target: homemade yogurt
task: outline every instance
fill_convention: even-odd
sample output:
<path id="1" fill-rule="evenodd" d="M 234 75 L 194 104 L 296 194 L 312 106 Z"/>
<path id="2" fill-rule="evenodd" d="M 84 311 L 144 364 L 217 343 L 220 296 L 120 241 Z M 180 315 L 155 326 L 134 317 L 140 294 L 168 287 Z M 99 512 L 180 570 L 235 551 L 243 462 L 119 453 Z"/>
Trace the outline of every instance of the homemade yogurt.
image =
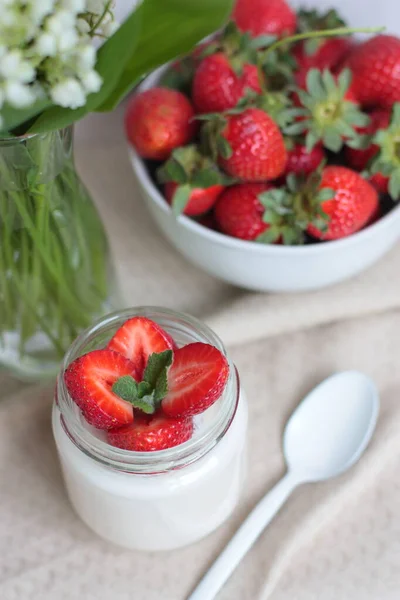
<path id="1" fill-rule="evenodd" d="M 243 488 L 245 467 L 245 447 L 247 424 L 247 402 L 234 366 L 230 361 L 230 375 L 224 392 L 220 399 L 204 413 L 195 418 L 195 431 L 192 439 L 176 447 L 156 452 L 131 452 L 108 445 L 102 432 L 89 427 L 66 391 L 62 375 L 63 371 L 75 358 L 88 351 L 104 345 L 123 322 L 134 315 L 143 315 L 157 322 L 170 333 L 179 345 L 200 341 L 214 345 L 226 354 L 221 341 L 210 329 L 193 318 L 164 309 L 137 308 L 106 318 L 80 336 L 68 352 L 58 380 L 56 398 L 53 409 L 53 429 L 68 493 L 75 510 L 82 520 L 98 534 L 110 541 L 127 548 L 147 550 L 168 550 L 192 543 L 209 534 L 226 520 L 235 508 Z"/>

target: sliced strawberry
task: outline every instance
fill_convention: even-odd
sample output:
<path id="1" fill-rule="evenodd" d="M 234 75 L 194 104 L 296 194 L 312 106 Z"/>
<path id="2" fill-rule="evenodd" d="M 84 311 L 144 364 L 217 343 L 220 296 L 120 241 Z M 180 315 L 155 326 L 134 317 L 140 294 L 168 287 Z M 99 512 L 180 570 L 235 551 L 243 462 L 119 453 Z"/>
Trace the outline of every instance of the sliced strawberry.
<path id="1" fill-rule="evenodd" d="M 116 380 L 123 376 L 129 375 L 138 380 L 138 375 L 135 365 L 125 357 L 111 350 L 102 349 L 90 352 L 80 357 L 70 364 L 64 374 L 64 379 L 69 393 L 74 402 L 79 406 L 87 422 L 99 429 L 109 429 L 131 423 L 134 417 L 132 405 L 118 397 L 111 389 Z"/>
<path id="2" fill-rule="evenodd" d="M 214 346 L 198 342 L 187 345 L 175 351 L 174 360 L 168 375 L 168 393 L 162 402 L 162 408 L 169 417 L 186 417 L 201 413 L 211 406 L 222 394 L 229 375 L 229 367 L 226 357 Z"/>
<path id="3" fill-rule="evenodd" d="M 193 422 L 191 418 L 169 418 L 163 415 L 156 415 L 152 417 L 146 416 L 138 416 L 132 424 L 116 429 L 112 430 L 108 432 L 108 442 L 112 445 L 126 450 L 137 451 L 154 451 L 167 449 L 181 444 L 190 439 L 193 432 Z"/>
<path id="4" fill-rule="evenodd" d="M 160 353 L 166 350 L 172 349 L 173 350 L 176 346 L 171 336 L 156 323 L 145 317 L 133 317 L 125 322 L 115 334 L 108 344 L 108 348 L 121 354 L 133 362 L 137 370 L 139 377 L 139 381 L 141 381 L 149 356 L 154 353 Z"/>

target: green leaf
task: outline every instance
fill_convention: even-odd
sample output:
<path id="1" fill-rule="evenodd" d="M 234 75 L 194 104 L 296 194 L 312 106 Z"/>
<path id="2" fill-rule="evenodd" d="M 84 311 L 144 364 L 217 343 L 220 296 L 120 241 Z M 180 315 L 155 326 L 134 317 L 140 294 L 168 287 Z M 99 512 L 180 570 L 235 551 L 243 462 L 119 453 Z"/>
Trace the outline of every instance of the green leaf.
<path id="1" fill-rule="evenodd" d="M 155 411 L 155 406 L 152 395 L 145 395 L 145 390 L 151 391 L 151 386 L 146 383 L 144 388 L 143 383 L 138 384 L 130 375 L 121 377 L 113 384 L 112 389 L 113 393 L 117 395 L 134 406 L 136 408 L 147 414 L 153 414 Z"/>
<path id="2" fill-rule="evenodd" d="M 300 122 L 294 123 L 290 125 L 283 128 L 284 133 L 287 135 L 291 136 L 295 136 L 300 134 L 307 130 L 308 126 L 306 121 L 302 121 Z"/>
<path id="3" fill-rule="evenodd" d="M 335 80 L 332 74 L 328 69 L 324 69 L 322 73 L 322 80 L 325 88 L 328 95 L 335 94 L 337 89 L 337 85 Z"/>
<path id="4" fill-rule="evenodd" d="M 352 78 L 352 74 L 350 70 L 351 69 L 345 69 L 343 70 L 342 70 L 338 77 L 337 83 L 339 92 L 340 93 L 340 97 L 344 97 L 350 85 Z"/>
<path id="5" fill-rule="evenodd" d="M 154 401 L 156 405 L 165 397 L 168 391 L 168 379 L 167 381 L 168 370 L 172 363 L 173 358 L 173 354 L 172 350 L 167 350 L 160 353 L 154 353 L 149 357 L 144 376 L 144 381 L 148 382 L 154 390 Z"/>
<path id="6" fill-rule="evenodd" d="M 199 171 L 195 173 L 191 181 L 193 187 L 198 188 L 206 189 L 213 186 L 220 184 L 222 180 L 221 175 L 215 170 L 210 168 L 206 168 Z"/>
<path id="7" fill-rule="evenodd" d="M 138 397 L 141 399 L 151 394 L 152 390 L 152 387 L 149 382 L 143 381 L 138 384 Z"/>
<path id="8" fill-rule="evenodd" d="M 28 122 L 49 106 L 51 105 L 51 101 L 48 97 L 43 99 L 39 100 L 33 105 L 27 108 L 21 109 L 12 108 L 10 105 L 6 104 L 2 107 L 0 113 L 8 132 L 4 132 L 4 136 L 0 132 L 0 137 L 9 137 L 11 131 Z M 25 130 L 21 133 L 25 133 Z"/>
<path id="9" fill-rule="evenodd" d="M 270 45 L 277 40 L 277 37 L 273 35 L 269 35 L 265 34 L 266 35 L 261 35 L 251 40 L 250 44 L 252 48 L 257 50 L 261 48 L 264 48 Z"/>
<path id="10" fill-rule="evenodd" d="M 114 393 L 123 399 L 129 402 L 133 399 L 137 398 L 138 394 L 138 385 L 132 376 L 128 375 L 119 378 L 112 386 L 112 392 Z"/>
<path id="11" fill-rule="evenodd" d="M 233 152 L 231 147 L 228 141 L 221 135 L 219 135 L 217 139 L 217 149 L 220 156 L 225 159 L 229 159 L 232 156 Z"/>
<path id="12" fill-rule="evenodd" d="M 334 190 L 330 188 L 324 188 L 319 191 L 318 195 L 318 199 L 320 202 L 324 202 L 330 200 L 334 198 L 336 194 L 335 190 Z"/>
<path id="13" fill-rule="evenodd" d="M 160 353 L 154 353 L 150 355 L 147 363 L 143 378 L 143 381 L 149 383 L 152 388 L 155 388 L 157 381 L 163 370 L 164 370 L 171 366 L 173 358 L 173 354 L 172 350 L 166 350 Z"/>
<path id="14" fill-rule="evenodd" d="M 111 110 L 116 107 L 143 75 L 177 56 L 185 54 L 191 50 L 196 43 L 219 28 L 229 15 L 233 5 L 233 0 L 169 0 L 145 0 L 139 8 L 141 21 L 141 28 L 138 41 L 133 51 L 129 53 L 129 58 L 117 86 L 98 110 Z"/>
<path id="15" fill-rule="evenodd" d="M 343 141 L 341 135 L 336 131 L 332 127 L 324 133 L 323 138 L 323 143 L 325 147 L 335 153 L 339 152 L 343 145 Z"/>
<path id="16" fill-rule="evenodd" d="M 307 150 L 309 153 L 320 140 L 320 136 L 315 132 L 313 130 L 309 130 L 306 136 L 305 144 Z"/>
<path id="17" fill-rule="evenodd" d="M 118 104 L 143 77 L 157 67 L 177 56 L 187 54 L 196 43 L 219 27 L 231 10 L 233 0 L 159 0 L 142 0 L 141 4 L 128 18 L 111 38 L 105 42 L 98 54 L 97 68 L 105 81 L 99 93 L 89 95 L 86 106 L 74 110 L 53 106 L 44 111 L 30 128 L 31 132 L 43 132 L 68 126 L 92 111 L 106 111 L 114 109 Z"/>
<path id="18" fill-rule="evenodd" d="M 189 200 L 192 191 L 192 187 L 189 183 L 184 185 L 179 185 L 176 190 L 173 197 L 172 201 L 172 205 L 173 215 L 177 216 L 181 215 L 185 208 Z"/>
<path id="19" fill-rule="evenodd" d="M 171 157 L 157 172 L 157 179 L 159 183 L 174 182 L 181 184 L 188 182 L 188 177 L 183 166 L 181 165 L 179 161 Z"/>
<path id="20" fill-rule="evenodd" d="M 390 178 L 388 188 L 389 193 L 393 200 L 399 200 L 400 196 L 400 169 L 396 169 Z"/>
<path id="21" fill-rule="evenodd" d="M 317 69 L 309 69 L 306 80 L 307 87 L 308 93 L 316 99 L 320 100 L 324 100 L 326 97 L 326 93 L 323 86 L 322 81 L 321 72 Z"/>

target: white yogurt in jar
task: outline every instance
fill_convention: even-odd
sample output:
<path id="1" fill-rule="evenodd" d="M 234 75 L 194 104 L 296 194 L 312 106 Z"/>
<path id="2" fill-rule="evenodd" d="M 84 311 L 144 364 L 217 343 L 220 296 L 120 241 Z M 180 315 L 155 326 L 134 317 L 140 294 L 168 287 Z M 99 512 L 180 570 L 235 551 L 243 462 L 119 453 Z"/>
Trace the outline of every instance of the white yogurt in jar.
<path id="1" fill-rule="evenodd" d="M 248 416 L 247 402 L 234 367 L 230 362 L 231 370 L 227 385 L 221 398 L 207 411 L 195 419 L 195 432 L 191 440 L 173 448 L 157 452 L 132 452 L 115 448 L 107 443 L 101 434 L 88 427 L 76 406 L 67 395 L 61 373 L 57 387 L 57 397 L 53 409 L 53 430 L 69 497 L 77 513 L 86 524 L 100 536 L 123 547 L 151 551 L 173 549 L 193 543 L 212 532 L 229 517 L 237 504 L 244 486 L 246 436 Z M 145 309 L 141 308 L 107 318 L 111 335 L 123 321 L 135 314 L 143 314 L 157 321 L 181 342 L 205 341 L 223 349 L 222 343 L 208 328 L 191 318 L 161 309 Z M 66 357 L 64 369 L 74 358 L 88 350 L 78 339 Z M 93 350 L 93 338 L 98 332 L 99 325 L 84 334 L 90 341 L 89 347 Z M 165 322 L 179 316 L 179 332 Z M 186 330 L 185 336 L 181 331 L 183 320 Z M 195 327 L 195 334 L 187 329 Z"/>

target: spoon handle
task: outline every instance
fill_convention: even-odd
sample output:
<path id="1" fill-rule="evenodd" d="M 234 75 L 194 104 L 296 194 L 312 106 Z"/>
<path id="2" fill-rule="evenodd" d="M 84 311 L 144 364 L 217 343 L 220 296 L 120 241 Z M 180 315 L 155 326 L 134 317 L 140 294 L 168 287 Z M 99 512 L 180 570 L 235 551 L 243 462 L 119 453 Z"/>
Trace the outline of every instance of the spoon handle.
<path id="1" fill-rule="evenodd" d="M 299 482 L 295 476 L 288 472 L 275 486 L 272 490 L 263 497 L 246 519 L 222 552 L 202 579 L 187 600 L 213 600 L 218 592 L 265 528 L 280 509 Z"/>

